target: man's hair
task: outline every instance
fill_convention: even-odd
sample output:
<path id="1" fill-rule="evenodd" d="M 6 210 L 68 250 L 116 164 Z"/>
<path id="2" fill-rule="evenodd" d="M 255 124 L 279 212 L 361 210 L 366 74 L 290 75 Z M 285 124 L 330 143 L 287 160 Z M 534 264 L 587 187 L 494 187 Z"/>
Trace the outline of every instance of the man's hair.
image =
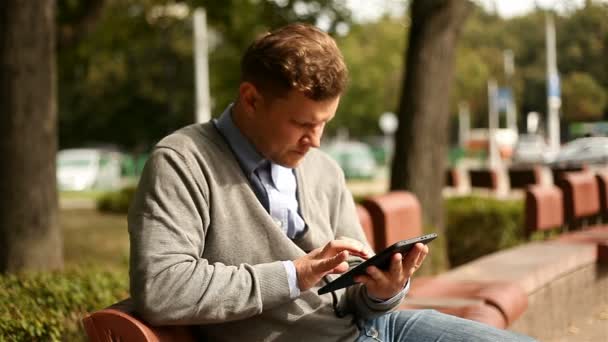
<path id="1" fill-rule="evenodd" d="M 248 48 L 241 61 L 241 82 L 250 82 L 258 88 L 264 95 L 274 97 L 283 97 L 291 90 L 301 91 L 308 98 L 316 101 L 334 98 L 340 95 L 346 87 L 348 72 L 341 53 L 333 39 L 327 34 L 313 26 L 306 24 L 297 23 L 288 25 L 263 35 L 254 41 Z"/>

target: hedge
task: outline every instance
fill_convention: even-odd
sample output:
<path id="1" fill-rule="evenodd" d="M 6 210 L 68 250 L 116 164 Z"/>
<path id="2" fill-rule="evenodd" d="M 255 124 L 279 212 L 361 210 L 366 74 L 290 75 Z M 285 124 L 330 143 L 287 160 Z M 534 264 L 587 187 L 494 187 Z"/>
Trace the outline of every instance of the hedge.
<path id="1" fill-rule="evenodd" d="M 446 227 L 448 258 L 452 267 L 460 265 L 496 251 L 512 247 L 524 242 L 523 226 L 524 218 L 524 208 L 522 200 L 509 200 L 481 197 L 468 196 L 446 199 Z"/>
<path id="2" fill-rule="evenodd" d="M 67 270 L 63 272 L 54 272 L 32 273 L 0 275 L 0 341 L 57 341 L 74 340 L 82 338 L 83 334 L 80 326 L 80 321 L 85 314 L 112 304 L 117 301 L 128 297 L 128 276 L 125 271 L 108 271 L 93 267 Z"/>
<path id="3" fill-rule="evenodd" d="M 97 208 L 99 211 L 117 213 L 127 213 L 131 202 L 134 196 L 136 191 L 136 187 L 126 187 L 121 190 L 113 192 L 108 192 L 99 197 L 97 201 Z"/>

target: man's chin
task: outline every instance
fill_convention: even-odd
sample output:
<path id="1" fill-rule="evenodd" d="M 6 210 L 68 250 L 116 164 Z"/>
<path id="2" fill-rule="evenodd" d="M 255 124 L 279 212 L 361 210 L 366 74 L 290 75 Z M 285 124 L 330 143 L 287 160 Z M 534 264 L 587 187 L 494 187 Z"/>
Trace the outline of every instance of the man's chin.
<path id="1" fill-rule="evenodd" d="M 296 168 L 301 163 L 305 156 L 305 154 L 295 153 L 294 153 L 289 156 L 280 160 L 273 160 L 273 162 L 286 168 Z"/>

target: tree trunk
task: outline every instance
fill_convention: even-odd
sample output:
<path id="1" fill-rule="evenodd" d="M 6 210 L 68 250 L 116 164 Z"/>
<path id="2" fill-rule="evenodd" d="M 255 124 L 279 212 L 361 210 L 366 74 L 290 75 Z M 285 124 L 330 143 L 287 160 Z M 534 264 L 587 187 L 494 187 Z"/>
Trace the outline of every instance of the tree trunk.
<path id="1" fill-rule="evenodd" d="M 58 219 L 56 179 L 57 128 L 55 46 L 55 0 L 28 1 L 18 0 L 1 0 L 0 5 L 0 155 L 3 159 L 0 163 L 0 272 L 9 272 L 58 268 L 62 266 L 62 242 Z"/>
<path id="2" fill-rule="evenodd" d="M 449 94 L 452 82 L 453 61 L 459 31 L 472 7 L 470 1 L 454 0 L 413 0 L 411 7 L 411 15 L 412 23 L 406 61 L 406 68 L 398 111 L 399 126 L 395 136 L 395 152 L 392 165 L 391 190 L 407 190 L 413 192 L 418 198 L 422 207 L 424 224 L 436 228 L 439 232 L 443 232 L 444 221 L 442 199 L 442 192 L 449 131 Z"/>

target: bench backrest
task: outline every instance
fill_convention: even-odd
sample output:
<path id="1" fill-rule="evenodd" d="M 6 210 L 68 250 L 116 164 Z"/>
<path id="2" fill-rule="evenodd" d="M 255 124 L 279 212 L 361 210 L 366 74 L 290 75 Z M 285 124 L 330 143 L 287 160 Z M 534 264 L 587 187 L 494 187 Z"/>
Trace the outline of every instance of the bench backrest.
<path id="1" fill-rule="evenodd" d="M 105 309 L 94 312 L 83 318 L 83 324 L 89 340 L 93 342 L 119 341 L 142 342 L 195 342 L 195 336 L 190 328 L 183 326 L 175 326 L 153 327 L 145 323 L 135 316 L 132 299 L 126 299 L 111 306 Z"/>
<path id="2" fill-rule="evenodd" d="M 564 204 L 562 191 L 557 187 L 553 185 L 535 185 L 527 188 L 525 198 L 525 230 L 528 237 L 533 233 L 537 231 L 548 230 L 559 227 L 564 226 Z"/>
<path id="3" fill-rule="evenodd" d="M 367 239 L 368 243 L 372 249 L 372 250 L 377 251 L 375 247 L 375 243 L 374 230 L 371 216 L 370 215 L 366 208 L 359 204 L 357 204 L 356 209 L 359 220 L 364 232 Z"/>
<path id="4" fill-rule="evenodd" d="M 597 180 L 594 174 L 588 171 L 583 171 L 579 172 L 572 172 L 564 173 L 558 182 L 558 186 L 562 189 L 564 195 L 565 211 L 565 217 L 570 225 L 574 224 L 577 220 L 599 214 L 600 208 L 599 192 Z"/>
<path id="5" fill-rule="evenodd" d="M 368 211 L 372 219 L 374 236 L 374 245 L 377 250 L 381 250 L 390 245 L 398 241 L 409 238 L 418 236 L 422 234 L 422 222 L 420 205 L 416 197 L 411 193 L 404 191 L 395 191 L 387 194 L 379 195 L 365 199 L 362 204 Z"/>

